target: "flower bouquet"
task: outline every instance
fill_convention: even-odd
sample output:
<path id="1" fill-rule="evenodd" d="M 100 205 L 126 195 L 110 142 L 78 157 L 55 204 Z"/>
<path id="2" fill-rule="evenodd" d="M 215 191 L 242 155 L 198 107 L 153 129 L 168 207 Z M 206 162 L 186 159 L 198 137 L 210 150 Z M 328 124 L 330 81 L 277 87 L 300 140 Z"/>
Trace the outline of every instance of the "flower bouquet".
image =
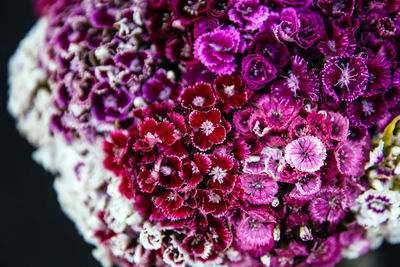
<path id="1" fill-rule="evenodd" d="M 56 176 L 54 185 L 63 209 L 75 223 L 86 241 L 95 246 L 94 255 L 104 266 L 326 266 L 333 266 L 343 258 L 356 258 L 386 241 L 400 243 L 400 125 L 400 74 L 398 56 L 400 45 L 400 1 L 325 0 L 37 0 L 36 10 L 40 18 L 10 61 L 10 88 L 9 109 L 16 119 L 18 128 L 37 149 L 33 158 Z"/>

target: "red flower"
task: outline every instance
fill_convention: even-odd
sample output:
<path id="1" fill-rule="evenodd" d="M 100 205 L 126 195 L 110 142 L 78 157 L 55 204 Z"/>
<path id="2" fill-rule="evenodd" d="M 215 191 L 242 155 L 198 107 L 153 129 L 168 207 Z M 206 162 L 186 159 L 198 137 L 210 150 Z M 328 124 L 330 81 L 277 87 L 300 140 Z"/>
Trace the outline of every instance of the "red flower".
<path id="1" fill-rule="evenodd" d="M 215 104 L 216 100 L 211 85 L 207 83 L 199 82 L 194 86 L 185 88 L 181 96 L 182 106 L 188 109 L 198 110 L 211 108 Z"/>
<path id="2" fill-rule="evenodd" d="M 211 250 L 212 246 L 210 242 L 204 234 L 199 234 L 193 233 L 193 234 L 186 236 L 181 245 L 182 248 L 190 255 L 198 256 L 199 257 L 203 258 L 207 258 Z"/>
<path id="3" fill-rule="evenodd" d="M 213 144 L 221 144 L 225 140 L 226 136 L 226 129 L 222 125 L 221 115 L 220 111 L 216 109 L 212 109 L 212 110 L 204 112 L 200 111 L 193 111 L 189 116 L 189 124 L 192 128 L 192 141 L 194 146 L 200 150 L 205 151 L 211 148 Z"/>
<path id="4" fill-rule="evenodd" d="M 200 189 L 196 191 L 196 197 L 198 197 L 201 201 L 202 205 L 201 206 L 201 210 L 205 213 L 210 213 L 213 215 L 218 217 L 222 216 L 226 213 L 227 209 L 227 201 L 223 191 L 219 189 L 206 190 Z"/>
<path id="5" fill-rule="evenodd" d="M 228 247 L 232 240 L 232 234 L 229 230 L 225 223 L 224 219 L 211 216 L 208 216 L 208 220 L 209 232 L 210 232 L 209 237 L 214 243 L 214 248 L 217 249 L 225 249 Z"/>
<path id="6" fill-rule="evenodd" d="M 175 142 L 174 133 L 175 128 L 173 124 L 168 122 L 157 122 L 151 118 L 146 118 L 144 122 L 139 125 L 139 134 L 141 138 L 143 138 L 145 143 L 151 148 L 155 146 L 156 144 L 160 143 L 166 145 L 171 145 Z"/>
<path id="7" fill-rule="evenodd" d="M 157 208 L 166 213 L 166 215 L 170 214 L 173 210 L 177 210 L 183 206 L 184 202 L 183 198 L 175 191 L 166 190 L 163 194 L 156 198 L 155 203 L 154 203 Z"/>
<path id="8" fill-rule="evenodd" d="M 153 193 L 158 182 L 158 174 L 154 172 L 151 172 L 148 168 L 143 166 L 144 167 L 141 167 L 139 174 L 137 177 L 137 181 L 140 188 L 142 192 L 149 193 Z"/>
<path id="9" fill-rule="evenodd" d="M 128 137 L 120 131 L 115 131 L 110 134 L 111 142 L 104 140 L 103 145 L 103 149 L 106 155 L 106 156 L 103 162 L 105 167 L 116 175 L 119 176 L 119 175 L 123 169 L 123 158 L 127 151 Z"/>
<path id="10" fill-rule="evenodd" d="M 196 187 L 202 180 L 204 175 L 208 173 L 211 167 L 211 161 L 207 155 L 202 153 L 196 153 L 194 156 L 193 161 L 188 158 L 186 160 L 183 165 L 183 172 L 186 183 L 185 191 L 188 191 Z"/>
<path id="11" fill-rule="evenodd" d="M 126 197 L 126 198 L 131 199 L 135 196 L 135 193 L 132 179 L 125 170 L 121 174 L 121 178 L 122 178 L 121 182 L 119 186 L 119 192 Z"/>
<path id="12" fill-rule="evenodd" d="M 223 75 L 214 80 L 214 87 L 220 99 L 224 103 L 223 108 L 225 112 L 229 112 L 229 110 L 234 109 L 240 108 L 246 103 L 250 96 L 249 90 L 245 90 L 240 76 L 236 75 Z"/>
<path id="13" fill-rule="evenodd" d="M 176 156 L 168 156 L 163 159 L 163 160 L 160 166 L 159 170 L 155 170 L 159 173 L 159 184 L 168 188 L 173 189 L 181 187 L 181 185 L 185 182 L 181 179 L 182 173 L 182 160 Z"/>
<path id="14" fill-rule="evenodd" d="M 236 176 L 230 173 L 234 167 L 234 162 L 232 157 L 228 155 L 224 154 L 218 154 L 211 157 L 212 163 L 211 169 L 209 173 L 211 177 L 207 185 L 211 188 L 217 188 L 221 189 L 225 192 L 230 192 L 233 188 L 236 180 Z"/>

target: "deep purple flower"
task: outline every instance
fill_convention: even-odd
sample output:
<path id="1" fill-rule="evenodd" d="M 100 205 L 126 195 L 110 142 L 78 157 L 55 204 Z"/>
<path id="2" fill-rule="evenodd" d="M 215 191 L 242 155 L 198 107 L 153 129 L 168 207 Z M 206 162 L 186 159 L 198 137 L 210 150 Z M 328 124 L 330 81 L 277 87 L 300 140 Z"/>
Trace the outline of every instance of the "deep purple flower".
<path id="1" fill-rule="evenodd" d="M 312 2 L 312 0 L 273 0 L 276 2 L 280 3 L 284 5 L 298 7 L 308 7 Z"/>
<path id="2" fill-rule="evenodd" d="M 232 27 L 220 28 L 208 33 L 201 35 L 196 41 L 194 45 L 194 56 L 206 67 L 217 74 L 231 74 L 235 70 L 236 66 L 234 54 L 240 52 L 243 48 L 241 42 L 241 36 L 239 31 Z"/>
<path id="3" fill-rule="evenodd" d="M 242 76 L 245 82 L 249 88 L 254 90 L 258 90 L 262 88 L 269 82 L 275 78 L 277 70 L 267 59 L 260 55 L 256 54 L 252 54 L 245 57 L 242 62 Z"/>
<path id="4" fill-rule="evenodd" d="M 152 77 L 143 85 L 142 89 L 144 98 L 149 102 L 160 100 L 161 101 L 167 99 L 175 99 L 179 96 L 181 88 L 180 85 L 176 83 L 168 77 L 166 71 L 163 69 L 158 69 L 154 76 Z"/>
<path id="5" fill-rule="evenodd" d="M 281 42 L 276 39 L 274 34 L 270 31 L 261 32 L 254 36 L 253 40 L 251 41 L 250 46 L 254 53 L 259 54 L 268 59 L 269 59 L 276 68 L 280 68 L 285 66 L 289 60 L 289 52 L 287 46 Z"/>
<path id="6" fill-rule="evenodd" d="M 391 82 L 391 63 L 381 56 L 374 57 L 370 57 L 366 59 L 366 65 L 368 69 L 369 76 L 368 78 L 367 87 L 363 95 L 367 97 L 380 93 L 385 92 L 389 86 Z"/>
<path id="7" fill-rule="evenodd" d="M 318 0 L 317 2 L 317 6 L 324 12 L 330 15 L 331 14 L 337 15 L 338 14 L 343 14 L 351 16 L 354 10 L 355 2 L 355 0 Z"/>
<path id="8" fill-rule="evenodd" d="M 342 101 L 352 101 L 362 95 L 366 87 L 368 80 L 368 71 L 364 59 L 359 57 L 352 56 L 348 59 L 332 58 L 327 61 L 322 72 L 322 86 L 324 94 L 332 98 L 336 103 Z"/>
<path id="9" fill-rule="evenodd" d="M 377 23 L 377 29 L 378 33 L 380 36 L 388 38 L 389 37 L 393 37 L 395 34 L 397 30 L 396 26 L 392 19 L 388 17 L 383 17 L 385 18 L 380 18 Z"/>
<path id="10" fill-rule="evenodd" d="M 296 35 L 296 42 L 301 48 L 306 49 L 310 48 L 316 41 L 320 36 L 322 29 L 323 22 L 321 17 L 316 13 L 307 8 L 304 8 L 299 10 L 297 14 L 300 21 L 301 26 L 298 33 Z"/>
<path id="11" fill-rule="evenodd" d="M 344 190 L 337 187 L 325 187 L 320 190 L 317 197 L 312 200 L 308 208 L 312 219 L 315 222 L 322 223 L 327 221 L 334 224 L 338 223 L 340 219 L 344 217 L 348 208 L 347 198 L 346 194 Z"/>
<path id="12" fill-rule="evenodd" d="M 289 72 L 287 76 L 275 82 L 271 86 L 271 91 L 274 96 L 281 101 L 293 103 L 297 100 L 302 100 L 302 98 L 307 98 L 314 101 L 318 100 L 318 81 L 317 77 L 312 70 L 308 72 L 307 66 L 307 62 L 303 59 L 297 56 L 292 59 L 292 68 Z"/>
<path id="13" fill-rule="evenodd" d="M 260 0 L 237 0 L 228 12 L 229 19 L 234 22 L 238 24 L 240 28 L 243 28 L 247 30 L 253 31 L 259 29 L 263 22 L 268 19 L 269 13 L 268 8 L 264 5 L 260 4 Z"/>
<path id="14" fill-rule="evenodd" d="M 294 42 L 295 40 L 295 36 L 299 31 L 301 24 L 300 26 L 300 21 L 294 8 L 285 8 L 281 11 L 280 24 L 274 27 L 274 33 L 276 37 L 276 38 L 282 41 L 287 42 Z"/>
<path id="15" fill-rule="evenodd" d="M 126 109 L 130 106 L 131 102 L 131 98 L 126 90 L 122 88 L 117 89 L 111 86 L 108 81 L 104 81 L 97 84 L 94 89 L 91 96 L 91 100 L 93 107 L 93 113 L 96 118 L 101 121 L 113 121 L 117 119 L 121 120 L 126 117 Z"/>
<path id="16" fill-rule="evenodd" d="M 360 98 L 355 101 L 347 103 L 347 108 L 346 110 L 350 121 L 356 124 L 362 124 L 369 128 L 375 124 L 378 120 L 383 118 L 388 108 L 383 96 L 383 95 L 379 94 L 366 98 Z"/>
<path id="17" fill-rule="evenodd" d="M 332 22 L 333 31 L 337 33 L 344 32 L 347 34 L 352 35 L 358 30 L 360 22 L 358 18 L 346 15 L 339 15 L 334 18 Z"/>
<path id="18" fill-rule="evenodd" d="M 326 156 L 326 149 L 324 145 L 317 137 L 313 136 L 305 136 L 297 139 L 288 144 L 285 149 L 285 159 L 292 167 L 297 169 L 303 172 L 314 172 L 320 169 L 324 163 Z"/>
<path id="19" fill-rule="evenodd" d="M 327 38 L 326 38 L 318 43 L 318 47 L 321 52 L 322 53 L 326 56 L 331 57 L 348 57 L 352 55 L 356 49 L 357 43 L 353 35 L 349 34 L 345 32 L 338 32 L 340 33 L 335 33 L 331 39 Z"/>

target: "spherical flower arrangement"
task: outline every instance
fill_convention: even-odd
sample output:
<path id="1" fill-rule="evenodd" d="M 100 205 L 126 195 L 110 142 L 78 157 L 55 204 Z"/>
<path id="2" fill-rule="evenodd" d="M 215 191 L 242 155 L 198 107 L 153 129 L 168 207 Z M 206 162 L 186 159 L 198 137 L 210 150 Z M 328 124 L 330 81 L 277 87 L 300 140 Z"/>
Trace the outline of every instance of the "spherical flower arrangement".
<path id="1" fill-rule="evenodd" d="M 400 5 L 395 1 L 342 0 L 338 1 L 280 0 L 37 0 L 36 5 L 40 20 L 22 43 L 10 63 L 10 91 L 9 110 L 18 120 L 18 127 L 38 149 L 33 157 L 56 175 L 55 186 L 63 209 L 76 223 L 85 240 L 95 246 L 94 256 L 105 266 L 313 266 L 333 266 L 343 258 L 356 258 L 385 241 L 400 243 L 400 197 L 399 193 L 400 155 L 399 127 L 400 77 L 397 58 L 400 23 Z"/>

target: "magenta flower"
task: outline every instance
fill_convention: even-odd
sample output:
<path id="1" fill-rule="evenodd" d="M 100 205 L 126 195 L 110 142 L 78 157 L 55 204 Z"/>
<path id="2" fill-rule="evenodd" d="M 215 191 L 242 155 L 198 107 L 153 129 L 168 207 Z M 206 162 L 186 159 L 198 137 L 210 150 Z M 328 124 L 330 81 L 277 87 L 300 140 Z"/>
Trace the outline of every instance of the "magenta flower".
<path id="1" fill-rule="evenodd" d="M 349 120 L 341 114 L 339 113 L 330 111 L 329 113 L 328 111 L 328 115 L 332 123 L 331 130 L 332 128 L 330 138 L 337 141 L 345 141 L 350 133 L 349 130 Z"/>
<path id="2" fill-rule="evenodd" d="M 258 90 L 264 87 L 265 85 L 276 77 L 276 69 L 267 59 L 260 55 L 256 54 L 252 54 L 245 57 L 242 62 L 242 76 L 246 84 L 249 88 L 254 90 Z"/>
<path id="3" fill-rule="evenodd" d="M 331 236 L 326 239 L 319 240 L 319 242 L 316 242 L 312 249 L 312 251 L 307 258 L 306 262 L 311 266 L 316 266 L 320 267 L 327 266 L 333 266 L 340 261 L 341 257 L 340 245 L 339 242 L 335 236 Z"/>
<path id="4" fill-rule="evenodd" d="M 276 181 L 268 175 L 258 174 L 245 174 L 240 177 L 241 179 L 241 186 L 245 194 L 243 199 L 248 201 L 252 204 L 270 204 L 275 199 L 275 195 L 278 191 L 278 185 Z"/>
<path id="5" fill-rule="evenodd" d="M 288 7 L 290 8 L 286 8 L 282 9 L 280 19 L 280 24 L 274 27 L 274 33 L 277 39 L 286 42 L 295 42 L 295 37 L 298 32 L 299 32 L 300 24 L 300 20 L 298 19 L 296 10 L 294 8 Z"/>
<path id="6" fill-rule="evenodd" d="M 290 196 L 297 199 L 304 200 L 309 200 L 313 197 L 320 191 L 321 187 L 321 180 L 319 175 L 313 174 L 306 174 L 301 176 L 295 185 L 295 188 L 291 191 Z"/>
<path id="7" fill-rule="evenodd" d="M 212 110 L 204 112 L 200 111 L 193 111 L 189 116 L 189 124 L 192 129 L 192 139 L 193 145 L 201 151 L 205 151 L 211 148 L 213 144 L 221 144 L 225 140 L 226 136 L 226 129 L 222 126 L 221 115 L 220 111 L 216 109 L 212 109 Z"/>
<path id="8" fill-rule="evenodd" d="M 205 109 L 209 109 L 215 104 L 216 100 L 214 93 L 210 84 L 206 83 L 197 83 L 192 87 L 188 87 L 184 89 L 181 95 L 182 106 L 188 109 L 196 110 Z"/>
<path id="9" fill-rule="evenodd" d="M 251 250 L 266 246 L 266 253 L 270 250 L 274 243 L 273 233 L 274 225 L 271 223 L 264 223 L 250 217 L 246 217 L 241 221 L 236 230 L 236 238 L 239 246 L 247 250 Z"/>
<path id="10" fill-rule="evenodd" d="M 264 113 L 266 120 L 266 124 L 271 128 L 278 130 L 282 130 L 287 128 L 289 124 L 298 113 L 299 109 L 294 103 L 294 105 L 290 104 L 286 104 L 280 101 L 274 97 L 268 95 L 264 95 L 258 100 L 257 104 L 261 109 Z"/>
<path id="11" fill-rule="evenodd" d="M 362 145 L 359 142 L 355 142 L 351 140 L 347 140 L 338 144 L 335 150 L 335 156 L 337 163 L 338 170 L 343 174 L 348 175 L 357 176 L 363 173 L 367 155 L 364 154 Z"/>
<path id="12" fill-rule="evenodd" d="M 297 139 L 288 144 L 285 149 L 285 156 L 286 162 L 290 164 L 294 168 L 300 171 L 305 172 L 314 172 L 320 169 L 324 163 L 326 156 L 326 149 L 324 145 L 317 137 L 313 136 L 305 136 Z"/>
<path id="13" fill-rule="evenodd" d="M 351 101 L 361 96 L 366 88 L 368 80 L 368 71 L 364 59 L 359 57 L 352 56 L 347 59 L 333 58 L 327 61 L 325 64 L 322 75 L 322 84 L 323 92 L 334 100 L 336 103 L 342 101 Z"/>
<path id="14" fill-rule="evenodd" d="M 250 131 L 249 120 L 252 114 L 254 113 L 255 109 L 249 108 L 247 109 L 239 110 L 234 113 L 233 118 L 233 125 L 234 129 L 242 134 L 245 134 L 249 132 Z"/>
<path id="15" fill-rule="evenodd" d="M 242 48 L 240 33 L 233 27 L 216 29 L 209 33 L 202 34 L 196 41 L 194 45 L 194 54 L 205 67 L 219 75 L 226 74 L 231 74 L 235 70 L 236 66 L 234 54 L 240 52 Z"/>
<path id="16" fill-rule="evenodd" d="M 247 30 L 252 31 L 258 30 L 263 23 L 267 20 L 269 15 L 269 11 L 266 6 L 261 4 L 259 0 L 238 0 L 234 2 L 234 6 L 230 8 L 228 12 L 228 16 L 230 20 L 238 24 L 240 28 Z"/>
<path id="17" fill-rule="evenodd" d="M 348 208 L 348 198 L 344 190 L 337 187 L 325 187 L 320 190 L 317 197 L 312 200 L 311 201 L 308 209 L 310 213 L 311 217 L 314 222 L 322 223 L 327 221 L 334 224 L 344 217 Z"/>
<path id="18" fill-rule="evenodd" d="M 253 39 L 249 45 L 255 54 L 259 54 L 267 59 L 277 68 L 283 67 L 288 63 L 289 59 L 289 51 L 286 45 L 281 42 L 277 40 L 274 34 L 271 30 L 263 31 L 256 34 Z"/>

